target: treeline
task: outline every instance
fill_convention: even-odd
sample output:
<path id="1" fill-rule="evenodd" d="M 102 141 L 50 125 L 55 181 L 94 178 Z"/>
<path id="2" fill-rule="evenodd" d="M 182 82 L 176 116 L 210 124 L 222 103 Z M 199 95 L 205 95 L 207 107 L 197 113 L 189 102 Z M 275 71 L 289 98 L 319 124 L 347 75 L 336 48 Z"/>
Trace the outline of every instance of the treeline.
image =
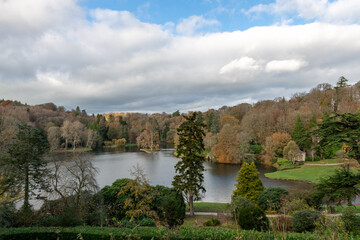
<path id="1" fill-rule="evenodd" d="M 353 86 L 348 85 L 346 78 L 340 77 L 335 87 L 326 83 L 320 84 L 306 93 L 296 93 L 288 100 L 282 97 L 271 100 L 260 101 L 252 105 L 245 103 L 230 107 L 224 106 L 217 110 L 213 109 L 198 114 L 198 120 L 206 123 L 206 136 L 204 140 L 208 159 L 215 161 L 227 163 L 239 163 L 245 161 L 261 160 L 267 162 L 276 157 L 282 157 L 283 148 L 292 140 L 310 157 L 321 156 L 322 152 L 316 148 L 316 139 L 309 134 L 321 122 L 323 117 L 330 116 L 334 113 L 356 113 L 360 106 L 360 81 Z M 158 149 L 161 142 L 177 142 L 176 130 L 184 120 L 181 113 L 177 111 L 171 114 L 165 113 L 146 114 L 138 113 L 117 113 L 101 114 L 89 116 L 86 112 L 78 107 L 74 110 L 65 111 L 64 107 L 58 107 L 52 103 L 31 106 L 14 101 L 2 100 L 0 104 L 0 139 L 10 138 L 15 133 L 16 123 L 21 122 L 40 128 L 45 132 L 52 149 L 84 147 L 95 149 L 104 145 L 109 146 L 113 145 L 136 144 L 141 148 Z"/>

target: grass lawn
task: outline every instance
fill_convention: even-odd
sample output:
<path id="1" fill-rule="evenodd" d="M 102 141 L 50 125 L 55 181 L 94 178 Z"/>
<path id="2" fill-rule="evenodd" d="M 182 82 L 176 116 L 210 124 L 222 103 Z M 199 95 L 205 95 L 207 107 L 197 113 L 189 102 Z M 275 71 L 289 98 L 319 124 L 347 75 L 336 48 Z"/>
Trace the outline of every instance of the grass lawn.
<path id="1" fill-rule="evenodd" d="M 220 212 L 229 211 L 230 204 L 228 203 L 224 203 L 206 202 L 194 202 L 194 211 L 197 212 Z M 189 211 L 189 207 L 187 205 L 186 207 L 186 211 Z"/>
<path id="2" fill-rule="evenodd" d="M 320 178 L 329 176 L 335 172 L 335 169 L 340 168 L 339 166 L 312 166 L 306 165 L 299 168 L 286 170 L 282 171 L 278 171 L 270 173 L 265 174 L 266 177 L 276 179 L 280 179 L 299 180 L 311 182 L 315 183 L 319 183 L 320 179 Z"/>
<path id="3" fill-rule="evenodd" d="M 341 158 L 338 158 L 334 159 L 328 159 L 317 161 L 307 161 L 304 163 L 309 164 L 327 164 L 344 163 L 350 163 L 351 160 L 346 160 Z"/>
<path id="4" fill-rule="evenodd" d="M 349 206 L 336 206 L 334 207 L 335 209 L 335 213 L 342 213 L 343 210 Z M 355 206 L 356 210 L 356 213 L 360 213 L 360 206 Z M 323 208 L 322 206 L 322 210 L 325 210 L 326 209 L 325 205 Z"/>
<path id="5" fill-rule="evenodd" d="M 238 229 L 239 227 L 233 220 L 230 216 L 226 216 L 222 214 L 219 214 L 219 216 L 204 216 L 200 215 L 192 217 L 188 216 L 184 219 L 184 221 L 183 225 L 180 226 L 183 227 L 202 227 L 204 222 L 211 219 L 212 218 L 216 218 L 220 221 L 220 225 L 219 227 L 223 228 Z"/>

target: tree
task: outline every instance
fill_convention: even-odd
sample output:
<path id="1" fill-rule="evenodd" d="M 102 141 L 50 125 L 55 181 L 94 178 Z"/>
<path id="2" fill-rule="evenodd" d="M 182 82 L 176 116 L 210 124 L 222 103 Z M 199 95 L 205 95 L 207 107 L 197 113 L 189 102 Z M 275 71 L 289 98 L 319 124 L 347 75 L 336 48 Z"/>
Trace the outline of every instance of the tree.
<path id="1" fill-rule="evenodd" d="M 51 150 L 57 150 L 60 145 L 60 136 L 61 138 L 60 128 L 55 126 L 51 126 L 47 131 L 47 138 L 50 145 Z"/>
<path id="2" fill-rule="evenodd" d="M 281 202 L 281 197 L 288 194 L 288 192 L 286 189 L 279 187 L 272 187 L 265 189 L 259 196 L 257 200 L 258 202 L 259 207 L 260 207 L 264 210 L 277 210 L 280 208 Z"/>
<path id="3" fill-rule="evenodd" d="M 62 136 L 65 140 L 65 148 L 66 150 L 68 146 L 68 142 L 72 140 L 73 134 L 72 136 L 71 122 L 69 120 L 65 120 L 61 128 L 60 127 L 61 134 L 61 138 Z"/>
<path id="4" fill-rule="evenodd" d="M 291 138 L 290 134 L 286 133 L 281 133 L 275 132 L 277 133 L 274 133 L 270 136 L 266 138 L 266 142 L 265 147 L 266 152 L 272 157 L 270 158 L 278 157 L 282 157 L 283 155 L 283 150 L 284 148 L 288 143 L 291 139 Z"/>
<path id="5" fill-rule="evenodd" d="M 329 158 L 334 157 L 335 153 L 343 147 L 348 156 L 354 158 L 360 163 L 360 113 L 346 113 L 342 114 L 335 114 L 331 116 L 325 114 L 322 121 L 319 125 L 319 129 L 312 131 L 320 140 L 318 144 L 319 149 L 324 155 L 324 157 Z"/>
<path id="6" fill-rule="evenodd" d="M 22 188 L 24 192 L 24 201 L 23 210 L 30 210 L 30 195 L 34 194 L 33 190 L 40 189 L 47 189 L 45 178 L 47 175 L 46 163 L 43 161 L 42 156 L 48 149 L 48 142 L 43 132 L 36 128 L 25 124 L 18 124 L 19 130 L 13 143 L 8 150 L 10 158 L 8 160 L 8 164 L 13 166 L 17 173 L 16 179 L 14 184 L 19 184 Z"/>
<path id="7" fill-rule="evenodd" d="M 292 138 L 296 143 L 301 150 L 309 149 L 311 147 L 312 141 L 310 136 L 301 120 L 301 118 L 298 114 L 297 119 L 294 128 L 293 132 L 291 134 Z"/>
<path id="8" fill-rule="evenodd" d="M 360 190 L 356 186 L 360 181 L 360 172 L 354 173 L 347 168 L 336 169 L 335 173 L 327 178 L 321 178 L 320 183 L 316 186 L 317 192 L 316 190 L 317 195 L 321 197 L 324 203 L 329 204 L 334 203 L 339 205 L 344 201 L 351 205 L 356 196 L 360 194 Z"/>
<path id="9" fill-rule="evenodd" d="M 205 124 L 201 122 L 196 121 L 197 114 L 196 112 L 189 116 L 184 116 L 186 121 L 181 124 L 177 131 L 179 138 L 179 143 L 176 148 L 176 153 L 181 159 L 175 166 L 176 175 L 174 177 L 173 185 L 175 189 L 184 194 L 188 202 L 190 210 L 190 215 L 194 216 L 193 201 L 201 200 L 201 193 L 205 193 L 205 189 L 203 186 L 204 177 L 203 175 L 205 158 L 203 153 L 205 149 L 203 141 L 203 137 L 205 136 L 204 130 Z"/>
<path id="10" fill-rule="evenodd" d="M 240 151 L 239 144 L 240 144 L 238 132 L 236 128 L 228 124 L 225 124 L 218 135 L 217 140 L 217 144 L 213 146 L 211 150 L 215 157 L 218 162 L 227 163 L 239 163 L 240 161 Z"/>
<path id="11" fill-rule="evenodd" d="M 259 177 L 259 173 L 254 163 L 249 164 L 245 162 L 246 163 L 243 163 L 238 173 L 236 180 L 237 181 L 236 188 L 237 189 L 233 191 L 232 199 L 234 197 L 241 196 L 248 199 L 253 200 L 251 201 L 256 202 L 260 194 L 264 189 L 264 187 Z"/>
<path id="12" fill-rule="evenodd" d="M 284 149 L 283 152 L 284 157 L 289 160 L 294 164 L 295 164 L 296 160 L 298 160 L 299 159 L 301 155 L 300 150 L 295 141 L 290 141 Z"/>

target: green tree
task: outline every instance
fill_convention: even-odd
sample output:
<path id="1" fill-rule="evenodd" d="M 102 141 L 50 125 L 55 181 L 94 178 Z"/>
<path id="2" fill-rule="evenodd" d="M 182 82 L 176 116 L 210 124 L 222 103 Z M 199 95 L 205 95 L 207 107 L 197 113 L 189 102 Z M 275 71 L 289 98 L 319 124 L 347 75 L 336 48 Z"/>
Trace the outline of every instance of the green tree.
<path id="1" fill-rule="evenodd" d="M 204 130 L 205 124 L 201 122 L 196 122 L 197 113 L 195 112 L 189 116 L 184 116 L 186 121 L 181 124 L 177 131 L 179 138 L 179 143 L 176 148 L 176 155 L 182 158 L 175 166 L 175 170 L 177 174 L 174 178 L 173 184 L 174 188 L 185 195 L 189 205 L 190 211 L 190 215 L 194 216 L 193 201 L 201 200 L 201 193 L 205 192 L 203 185 L 204 178 L 203 174 L 204 168 L 203 164 L 205 160 L 204 153 L 205 147 L 203 142 L 203 138 L 205 135 Z"/>
<path id="2" fill-rule="evenodd" d="M 332 204 L 334 203 L 339 205 L 343 202 L 347 202 L 349 206 L 356 197 L 356 196 L 360 194 L 360 190 L 356 186 L 360 181 L 360 173 L 355 173 L 351 171 L 347 168 L 336 169 L 335 173 L 327 178 L 322 178 L 320 182 L 316 187 L 317 191 L 316 192 L 319 197 L 322 198 L 322 201 L 327 204 Z"/>
<path id="3" fill-rule="evenodd" d="M 299 148 L 303 151 L 310 148 L 312 143 L 311 137 L 307 130 L 302 122 L 301 118 L 298 114 L 297 119 L 294 128 L 294 129 L 291 135 L 293 140 L 295 141 Z"/>
<path id="4" fill-rule="evenodd" d="M 344 149 L 349 157 L 356 159 L 360 164 L 360 113 L 344 113 L 344 114 L 324 115 L 322 123 L 319 124 L 319 128 L 313 132 L 320 140 L 318 144 L 319 150 L 323 153 L 324 157 L 329 158 L 334 157 L 336 152 L 344 146 Z"/>
<path id="5" fill-rule="evenodd" d="M 259 177 L 259 173 L 253 161 L 251 164 L 245 163 L 242 164 L 241 168 L 238 173 L 236 180 L 237 181 L 236 188 L 233 192 L 232 198 L 239 196 L 252 200 L 254 202 L 256 202 L 260 194 L 264 189 L 264 187 Z"/>
<path id="6" fill-rule="evenodd" d="M 42 155 L 48 150 L 49 146 L 45 136 L 41 130 L 25 124 L 19 124 L 19 130 L 13 143 L 8 150 L 10 158 L 8 160 L 8 164 L 12 166 L 17 172 L 17 176 L 13 184 L 20 185 L 24 192 L 24 201 L 23 210 L 30 210 L 30 202 L 29 204 L 30 195 L 34 194 L 33 190 L 38 189 L 47 189 L 46 181 L 43 180 L 47 175 L 46 163 L 42 160 Z"/>

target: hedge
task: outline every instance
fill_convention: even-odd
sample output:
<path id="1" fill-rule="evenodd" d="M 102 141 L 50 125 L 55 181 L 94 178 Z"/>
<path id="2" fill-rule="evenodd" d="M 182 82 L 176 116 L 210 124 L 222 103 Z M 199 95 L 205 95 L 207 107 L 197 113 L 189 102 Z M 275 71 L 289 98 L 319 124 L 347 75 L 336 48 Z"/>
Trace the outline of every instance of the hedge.
<path id="1" fill-rule="evenodd" d="M 145 239 L 145 240 L 156 239 L 180 239 L 184 240 L 197 239 L 225 239 L 248 239 L 271 240 L 285 239 L 290 240 L 307 240 L 311 239 L 322 240 L 329 239 L 330 236 L 324 235 L 320 235 L 309 233 L 291 233 L 283 234 L 275 232 L 260 232 L 253 230 L 244 230 L 213 228 L 180 228 L 176 230 L 168 230 L 164 228 L 148 227 L 140 227 L 132 229 L 123 228 L 79 227 L 66 228 L 48 227 L 35 227 L 31 228 L 0 228 L 0 240 L 7 240 L 75 240 L 73 239 L 96 240 Z M 338 240 L 343 240 L 347 239 L 354 240 L 360 240 L 360 236 L 342 235 L 337 237 Z"/>

